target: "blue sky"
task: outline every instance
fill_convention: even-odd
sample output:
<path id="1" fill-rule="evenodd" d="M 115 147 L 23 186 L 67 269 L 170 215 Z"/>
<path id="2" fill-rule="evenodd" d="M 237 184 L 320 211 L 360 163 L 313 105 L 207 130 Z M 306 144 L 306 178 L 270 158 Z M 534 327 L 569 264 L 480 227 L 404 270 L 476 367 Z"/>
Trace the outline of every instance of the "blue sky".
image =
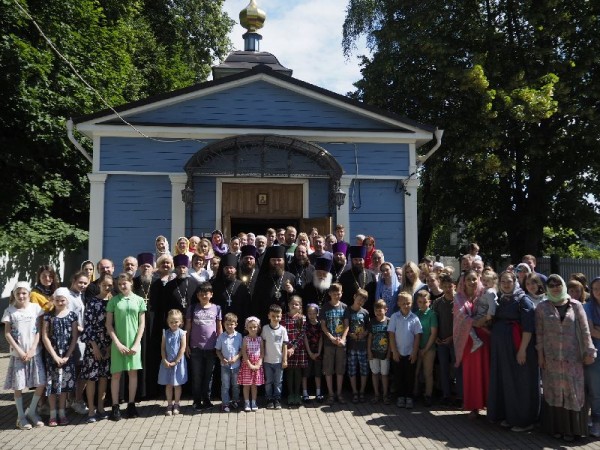
<path id="1" fill-rule="evenodd" d="M 360 68 L 358 64 L 358 56 L 367 52 L 364 42 L 360 42 L 358 48 L 348 60 L 344 57 L 341 44 L 342 38 L 342 30 L 347 0 L 257 0 L 258 6 L 266 12 L 267 18 L 264 27 L 259 32 L 263 37 L 260 50 L 273 53 L 285 67 L 292 69 L 294 77 L 341 94 L 354 90 L 353 83 L 360 78 Z M 224 0 L 224 10 L 237 22 L 230 36 L 235 49 L 243 50 L 242 34 L 246 31 L 239 25 L 239 11 L 248 6 L 249 0 Z"/>

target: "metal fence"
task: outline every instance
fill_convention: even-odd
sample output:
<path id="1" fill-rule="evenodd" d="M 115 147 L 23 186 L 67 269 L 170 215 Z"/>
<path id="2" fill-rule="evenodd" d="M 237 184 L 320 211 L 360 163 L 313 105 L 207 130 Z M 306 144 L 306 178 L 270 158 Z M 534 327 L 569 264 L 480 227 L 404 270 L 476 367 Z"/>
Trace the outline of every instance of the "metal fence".
<path id="1" fill-rule="evenodd" d="M 589 282 L 600 275 L 600 260 L 596 259 L 555 258 L 547 257 L 537 258 L 537 264 L 536 271 L 548 275 L 555 272 L 557 270 L 559 275 L 567 281 L 572 273 L 583 273 Z"/>

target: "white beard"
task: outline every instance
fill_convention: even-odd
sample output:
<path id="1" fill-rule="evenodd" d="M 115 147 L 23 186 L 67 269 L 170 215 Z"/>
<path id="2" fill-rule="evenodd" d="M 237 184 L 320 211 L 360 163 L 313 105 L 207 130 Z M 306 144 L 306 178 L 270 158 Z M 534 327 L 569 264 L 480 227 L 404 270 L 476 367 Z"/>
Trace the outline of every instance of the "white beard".
<path id="1" fill-rule="evenodd" d="M 331 285 L 332 281 L 332 275 L 331 273 L 327 273 L 326 278 L 323 280 L 319 279 L 316 273 L 313 276 L 313 284 L 317 290 L 322 291 L 320 292 L 325 291 L 329 289 Z"/>

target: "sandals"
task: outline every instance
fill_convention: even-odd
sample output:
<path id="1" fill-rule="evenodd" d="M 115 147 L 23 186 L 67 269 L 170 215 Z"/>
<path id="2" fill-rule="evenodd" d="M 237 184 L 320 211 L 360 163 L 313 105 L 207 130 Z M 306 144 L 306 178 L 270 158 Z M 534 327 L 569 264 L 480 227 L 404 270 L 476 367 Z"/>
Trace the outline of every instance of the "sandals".
<path id="1" fill-rule="evenodd" d="M 333 395 L 329 395 L 327 398 L 326 403 L 327 405 L 331 405 L 335 404 L 335 396 Z"/>
<path id="2" fill-rule="evenodd" d="M 360 393 L 359 396 L 359 401 L 362 403 L 364 403 L 366 400 L 364 393 Z"/>
<path id="3" fill-rule="evenodd" d="M 352 398 L 352 402 L 355 404 L 357 404 L 359 401 L 359 395 L 358 393 L 354 393 Z"/>
<path id="4" fill-rule="evenodd" d="M 380 399 L 379 395 L 374 395 L 371 400 L 371 404 L 375 404 L 379 403 Z"/>
<path id="5" fill-rule="evenodd" d="M 340 394 L 339 396 L 338 394 L 338 402 L 341 404 L 346 404 L 347 402 L 344 397 Z"/>

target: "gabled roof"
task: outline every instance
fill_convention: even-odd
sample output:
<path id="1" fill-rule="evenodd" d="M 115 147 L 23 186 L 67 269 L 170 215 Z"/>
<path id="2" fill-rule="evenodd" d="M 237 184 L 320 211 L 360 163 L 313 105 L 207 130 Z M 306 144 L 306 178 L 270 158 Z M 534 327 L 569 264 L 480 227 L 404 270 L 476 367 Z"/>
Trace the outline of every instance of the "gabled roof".
<path id="1" fill-rule="evenodd" d="M 199 98 L 205 91 L 226 90 L 228 85 L 238 85 L 253 78 L 266 80 L 277 84 L 317 98 L 324 102 L 334 104 L 348 110 L 388 124 L 400 132 L 432 132 L 437 128 L 431 125 L 419 123 L 415 121 L 352 99 L 295 78 L 278 73 L 266 66 L 258 65 L 250 70 L 215 80 L 210 81 L 125 104 L 114 108 L 119 114 L 125 117 L 132 114 L 164 105 L 177 103 L 183 98 L 192 98 L 196 93 Z M 98 125 L 105 123 L 114 124 L 118 119 L 112 110 L 107 109 L 72 119 L 75 124 Z"/>

